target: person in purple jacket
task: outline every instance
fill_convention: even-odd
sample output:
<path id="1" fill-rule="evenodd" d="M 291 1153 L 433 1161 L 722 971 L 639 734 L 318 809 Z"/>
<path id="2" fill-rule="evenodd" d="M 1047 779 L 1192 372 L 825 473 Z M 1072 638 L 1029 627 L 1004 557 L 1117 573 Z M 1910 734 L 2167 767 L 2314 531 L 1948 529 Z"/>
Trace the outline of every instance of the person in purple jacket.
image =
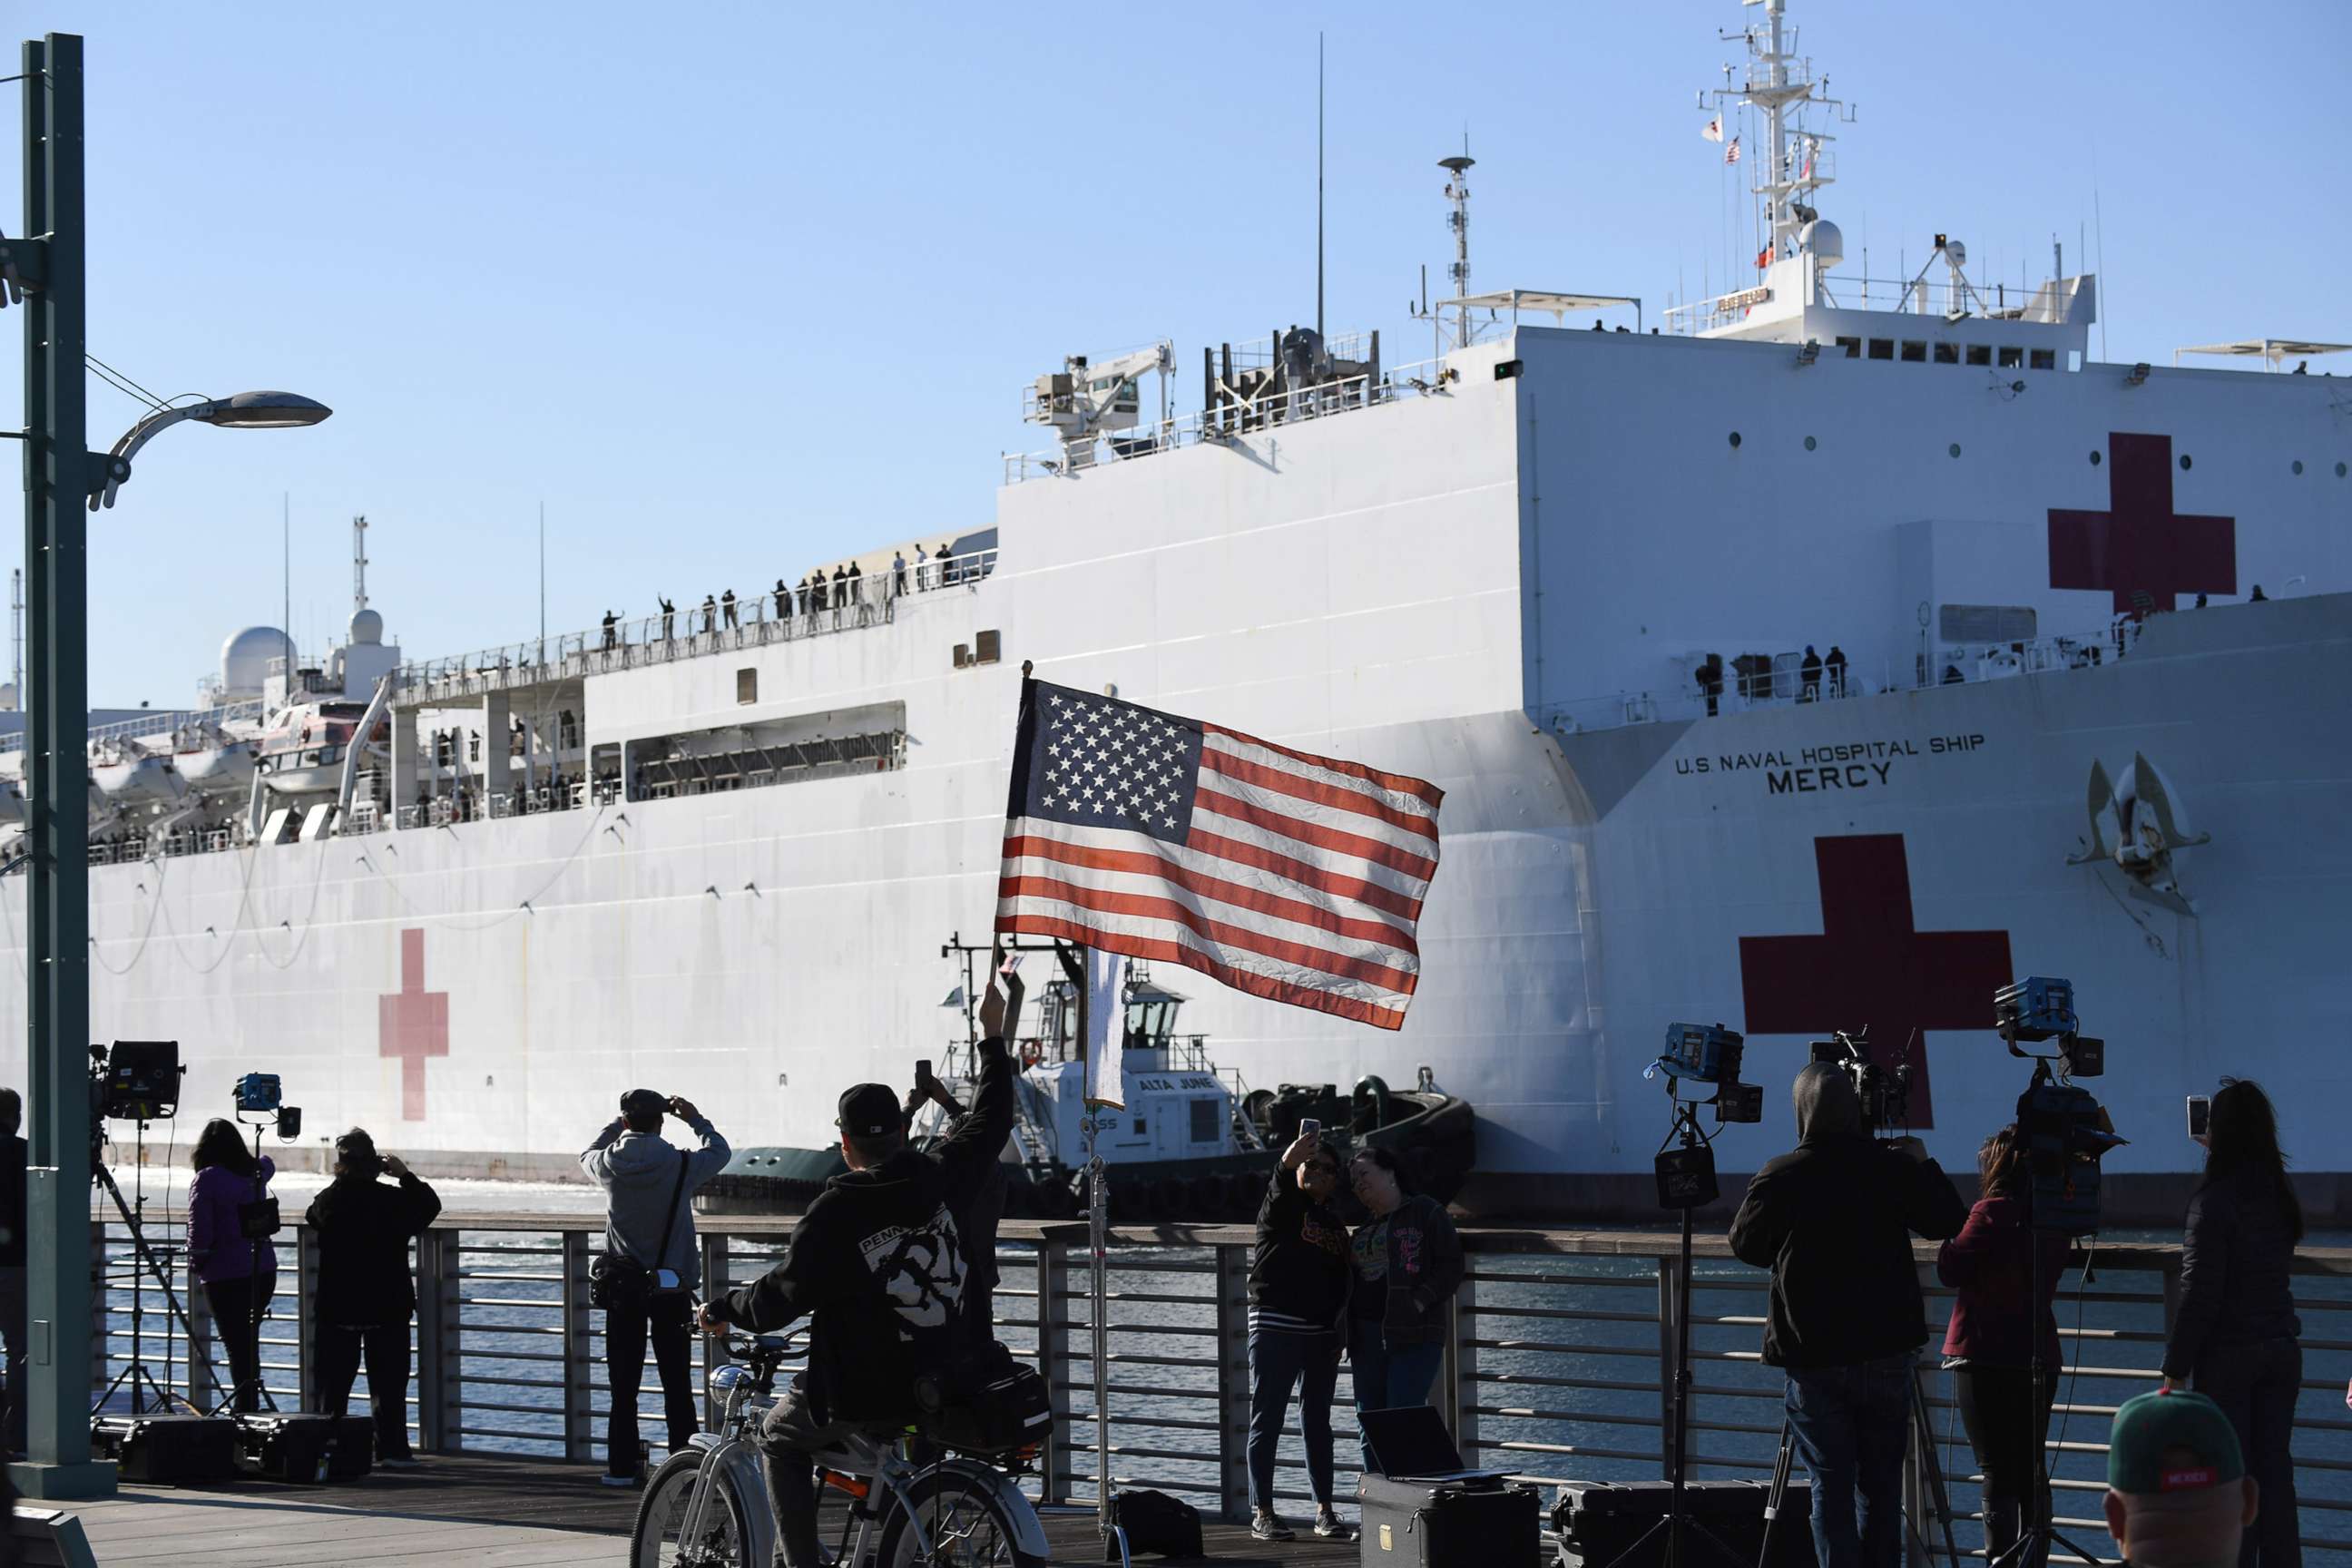
<path id="1" fill-rule="evenodd" d="M 275 1165 L 266 1154 L 257 1159 L 232 1121 L 215 1118 L 207 1123 L 198 1140 L 191 1161 L 195 1173 L 186 1194 L 190 1261 L 202 1285 L 231 1367 L 235 1409 L 240 1412 L 257 1410 L 259 1391 L 258 1325 L 274 1292 L 277 1257 L 275 1243 L 246 1238 L 240 1211 L 265 1196 Z"/>
<path id="2" fill-rule="evenodd" d="M 2062 1355 L 2053 1305 L 2070 1247 L 2064 1236 L 2030 1228 L 2031 1184 L 2027 1142 L 2012 1123 L 1987 1138 L 1979 1152 L 1980 1195 L 1960 1231 L 1939 1247 L 1937 1277 L 1958 1292 L 1943 1349 L 1955 1378 L 1956 1399 L 1982 1476 L 1982 1501 L 1988 1560 L 1997 1559 L 2018 1539 L 2027 1500 L 2032 1500 L 2032 1521 L 2049 1518 L 2043 1448 Z M 2032 1370 L 2037 1342 L 2043 1377 L 2036 1388 Z M 2043 1549 L 2024 1568 L 2040 1568 L 2047 1554 Z"/>

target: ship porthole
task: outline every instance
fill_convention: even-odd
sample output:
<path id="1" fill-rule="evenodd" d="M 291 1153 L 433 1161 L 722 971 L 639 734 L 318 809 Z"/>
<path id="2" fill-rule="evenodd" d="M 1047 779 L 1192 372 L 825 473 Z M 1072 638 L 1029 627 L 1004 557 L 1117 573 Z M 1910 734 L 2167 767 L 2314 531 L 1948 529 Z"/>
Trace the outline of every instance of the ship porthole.
<path id="1" fill-rule="evenodd" d="M 1952 443 L 1948 447 L 1948 453 L 1950 457 L 1957 459 L 1961 456 L 1962 447 L 1958 443 Z"/>
<path id="2" fill-rule="evenodd" d="M 2183 453 L 2179 459 L 2179 467 L 2184 471 L 2189 470 L 2192 467 L 2192 459 L 2189 454 Z"/>
<path id="3" fill-rule="evenodd" d="M 2304 471 L 2304 462 L 2297 458 L 2291 463 L 2291 470 L 2294 475 L 2300 476 Z"/>
<path id="4" fill-rule="evenodd" d="M 1817 449 L 1817 441 L 1815 437 L 1809 435 L 1804 437 L 1803 446 L 1808 452 Z"/>
<path id="5" fill-rule="evenodd" d="M 2346 463 L 2340 461 L 2335 465 L 2335 473 L 2337 478 L 2342 479 L 2347 476 L 2347 468 Z"/>
<path id="6" fill-rule="evenodd" d="M 2103 459 L 2101 452 L 2093 449 L 2088 455 L 2090 464 L 2095 467 L 2099 466 Z"/>
<path id="7" fill-rule="evenodd" d="M 1736 449 L 1742 445 L 1742 435 L 1736 430 L 1729 433 L 1728 441 L 1730 447 Z"/>

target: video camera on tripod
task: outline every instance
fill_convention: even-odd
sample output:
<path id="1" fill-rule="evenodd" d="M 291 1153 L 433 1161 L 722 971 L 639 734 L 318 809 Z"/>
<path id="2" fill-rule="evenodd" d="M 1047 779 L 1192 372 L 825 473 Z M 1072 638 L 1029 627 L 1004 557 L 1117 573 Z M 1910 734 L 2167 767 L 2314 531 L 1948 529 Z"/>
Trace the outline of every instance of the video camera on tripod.
<path id="1" fill-rule="evenodd" d="M 2126 1142 L 2116 1134 L 2109 1115 L 2089 1092 L 2072 1083 L 2073 1078 L 2100 1076 L 2104 1071 L 2105 1040 L 2080 1035 L 2072 982 L 2037 975 L 2000 989 L 1995 995 L 1996 1024 L 2012 1056 L 2036 1062 L 2032 1079 L 2017 1103 L 2017 1125 L 2027 1144 L 2032 1182 L 2031 1225 L 2037 1231 L 2078 1237 L 2098 1229 L 2102 1155 Z M 2022 1044 L 2055 1041 L 2055 1048 L 2046 1054 L 2021 1049 Z"/>
<path id="2" fill-rule="evenodd" d="M 1688 1211 L 1713 1201 L 1719 1194 L 1711 1149 L 1697 1129 L 1696 1105 L 1713 1104 L 1717 1125 L 1759 1122 L 1762 1110 L 1762 1087 L 1739 1081 L 1745 1037 L 1720 1025 L 1675 1024 L 1668 1026 L 1665 1050 L 1649 1071 L 1664 1071 L 1675 1112 L 1668 1140 L 1680 1136 L 1680 1147 L 1661 1149 L 1654 1162 L 1661 1207 Z M 1685 1096 L 1679 1091 L 1685 1079 L 1714 1086 L 1715 1093 L 1704 1099 Z"/>
<path id="3" fill-rule="evenodd" d="M 1885 1069 L 1872 1060 L 1866 1029 L 1853 1032 L 1835 1031 L 1831 1040 L 1811 1042 L 1811 1060 L 1836 1068 L 1849 1078 L 1860 1103 L 1864 1122 L 1878 1133 L 1895 1137 L 1908 1132 L 1908 1099 L 1912 1081 L 1909 1063 L 1904 1062 Z"/>

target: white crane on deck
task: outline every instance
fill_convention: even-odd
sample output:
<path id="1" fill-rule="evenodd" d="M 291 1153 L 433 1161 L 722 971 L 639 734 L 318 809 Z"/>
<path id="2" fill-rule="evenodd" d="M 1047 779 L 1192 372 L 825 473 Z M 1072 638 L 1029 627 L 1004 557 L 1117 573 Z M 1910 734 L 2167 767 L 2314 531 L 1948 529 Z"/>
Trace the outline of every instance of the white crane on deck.
<path id="1" fill-rule="evenodd" d="M 1024 395 L 1024 421 L 1052 426 L 1063 446 L 1067 469 L 1092 467 L 1097 441 L 1112 433 L 1130 429 L 1141 422 L 1139 379 L 1149 373 L 1160 375 L 1160 421 L 1167 417 L 1167 377 L 1173 366 L 1173 342 L 1164 340 L 1096 364 L 1086 356 L 1067 356 L 1062 371 L 1040 375 Z"/>

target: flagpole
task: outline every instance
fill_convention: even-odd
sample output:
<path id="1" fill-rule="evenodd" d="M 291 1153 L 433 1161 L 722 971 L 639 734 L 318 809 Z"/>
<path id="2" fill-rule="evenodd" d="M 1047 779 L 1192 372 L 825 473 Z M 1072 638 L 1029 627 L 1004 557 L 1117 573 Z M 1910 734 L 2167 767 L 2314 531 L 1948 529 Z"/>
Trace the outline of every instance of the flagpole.
<path id="1" fill-rule="evenodd" d="M 1116 1542 L 1122 1564 L 1129 1561 L 1124 1532 L 1112 1520 L 1114 1491 L 1110 1465 L 1108 1358 L 1108 1184 L 1104 1164 L 1096 1144 L 1098 1111 L 1108 1103 L 1088 1095 L 1083 1098 L 1088 1195 L 1089 1286 L 1093 1380 L 1097 1426 L 1096 1445 L 1098 1528 L 1106 1542 Z M 1058 955 L 1075 991 L 1076 1038 L 1081 1051 L 1090 1057 L 1096 1047 L 1092 1029 L 1091 975 L 1087 947 L 1064 943 Z M 1087 1061 L 1081 1080 L 1098 1064 Z"/>

